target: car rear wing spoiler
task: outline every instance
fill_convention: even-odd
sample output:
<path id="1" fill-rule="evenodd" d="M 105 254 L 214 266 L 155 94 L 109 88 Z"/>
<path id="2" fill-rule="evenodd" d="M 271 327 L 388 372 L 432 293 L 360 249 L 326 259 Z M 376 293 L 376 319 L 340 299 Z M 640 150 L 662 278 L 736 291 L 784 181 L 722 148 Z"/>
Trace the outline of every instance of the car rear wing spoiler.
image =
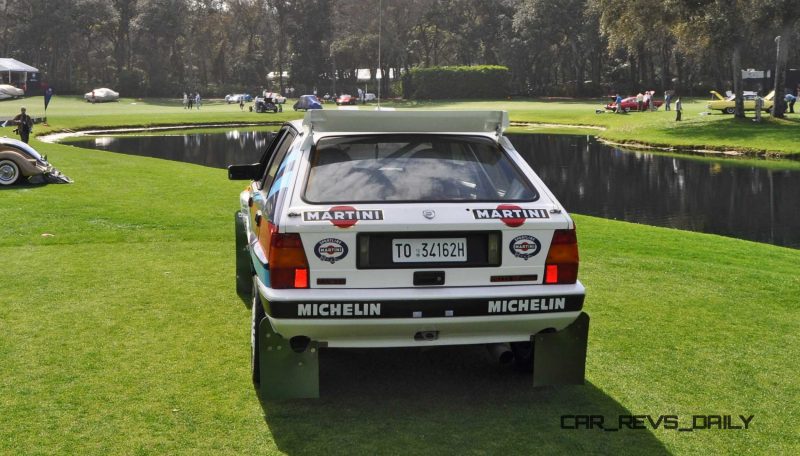
<path id="1" fill-rule="evenodd" d="M 398 132 L 429 133 L 468 133 L 473 132 L 494 133 L 501 137 L 509 125 L 509 117 L 507 111 L 422 111 L 418 110 L 408 111 L 340 111 L 308 110 L 302 123 L 305 130 L 316 132 L 384 132 L 393 133 Z"/>

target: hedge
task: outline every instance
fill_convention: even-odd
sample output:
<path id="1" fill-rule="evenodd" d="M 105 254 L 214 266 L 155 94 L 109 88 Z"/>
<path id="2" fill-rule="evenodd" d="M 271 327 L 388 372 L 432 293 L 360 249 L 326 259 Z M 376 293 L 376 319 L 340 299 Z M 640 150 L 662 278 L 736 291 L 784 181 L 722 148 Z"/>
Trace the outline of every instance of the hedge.
<path id="1" fill-rule="evenodd" d="M 450 66 L 419 68 L 412 69 L 409 78 L 405 81 L 406 97 L 421 99 L 476 98 L 496 98 L 508 96 L 509 92 L 510 73 L 508 68 L 504 66 L 487 65 L 481 66 Z"/>

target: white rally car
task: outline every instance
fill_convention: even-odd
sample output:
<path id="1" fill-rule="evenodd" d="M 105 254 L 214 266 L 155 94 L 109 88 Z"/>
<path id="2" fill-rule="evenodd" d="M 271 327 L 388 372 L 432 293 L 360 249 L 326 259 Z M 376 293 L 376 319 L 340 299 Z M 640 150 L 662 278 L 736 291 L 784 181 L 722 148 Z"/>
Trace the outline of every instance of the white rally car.
<path id="1" fill-rule="evenodd" d="M 579 261 L 575 225 L 564 209 L 503 134 L 509 120 L 506 112 L 451 112 L 308 111 L 304 119 L 284 124 L 257 164 L 229 166 L 229 178 L 251 181 L 240 197 L 241 210 L 237 212 L 237 287 L 240 294 L 252 300 L 252 374 L 264 398 L 317 397 L 319 347 L 421 347 L 441 345 L 485 344 L 501 358 L 533 372 L 533 385 L 583 382 L 589 319 L 582 309 L 586 289 L 577 279 Z"/>

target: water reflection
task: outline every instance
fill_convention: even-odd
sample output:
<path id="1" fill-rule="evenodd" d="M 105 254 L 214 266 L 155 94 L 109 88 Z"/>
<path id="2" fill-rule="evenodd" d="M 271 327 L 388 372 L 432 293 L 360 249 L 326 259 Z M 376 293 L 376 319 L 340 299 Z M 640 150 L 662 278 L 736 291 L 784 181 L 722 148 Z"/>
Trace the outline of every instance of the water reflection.
<path id="1" fill-rule="evenodd" d="M 182 135 L 134 136 L 110 137 L 105 136 L 72 142 L 68 143 L 80 147 L 106 150 L 128 154 L 166 159 L 222 168 L 232 163 L 247 163 L 257 161 L 267 145 L 268 132 L 232 130 L 224 133 L 211 134 L 203 133 L 195 133 Z"/>
<path id="2" fill-rule="evenodd" d="M 625 151 L 604 145 L 589 137 L 552 135 L 509 135 L 510 140 L 570 212 L 660 226 L 711 233 L 800 248 L 800 171 L 769 170 L 732 162 L 721 162 L 640 152 Z M 258 160 L 267 144 L 267 132 L 233 130 L 222 134 L 190 134 L 174 136 L 150 136 L 89 139 L 73 143 L 78 146 L 194 163 L 214 167 L 223 167 L 233 163 L 250 163 Z"/>
<path id="3" fill-rule="evenodd" d="M 629 152 L 603 145 L 591 138 L 581 137 L 534 135 L 521 135 L 511 138 L 515 146 L 570 212 L 660 226 L 711 233 L 800 248 L 800 171 L 772 170 L 733 163 L 724 163 L 667 156 L 643 152 Z"/>

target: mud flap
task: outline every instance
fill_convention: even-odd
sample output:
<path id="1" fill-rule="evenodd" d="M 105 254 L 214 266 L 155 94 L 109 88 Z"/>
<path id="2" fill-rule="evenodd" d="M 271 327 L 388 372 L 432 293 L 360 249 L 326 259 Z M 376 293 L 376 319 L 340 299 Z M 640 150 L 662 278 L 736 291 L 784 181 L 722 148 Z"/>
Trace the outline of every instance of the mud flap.
<path id="1" fill-rule="evenodd" d="M 584 384 L 588 334 L 590 318 L 586 313 L 582 312 L 574 322 L 563 330 L 556 332 L 538 334 L 530 338 L 534 348 L 533 365 L 533 386 L 540 386 L 574 384 Z"/>
<path id="2" fill-rule="evenodd" d="M 235 238 L 236 260 L 236 289 L 239 296 L 244 302 L 249 303 L 252 299 L 252 277 L 253 275 L 250 256 L 248 248 L 248 242 L 247 235 L 242 213 L 238 210 L 235 215 Z"/>
<path id="3" fill-rule="evenodd" d="M 312 341 L 303 353 L 298 353 L 292 350 L 288 341 L 274 332 L 267 318 L 263 318 L 259 326 L 259 370 L 260 374 L 259 395 L 262 400 L 273 400 L 303 398 L 319 398 L 319 348 L 317 343 Z"/>

